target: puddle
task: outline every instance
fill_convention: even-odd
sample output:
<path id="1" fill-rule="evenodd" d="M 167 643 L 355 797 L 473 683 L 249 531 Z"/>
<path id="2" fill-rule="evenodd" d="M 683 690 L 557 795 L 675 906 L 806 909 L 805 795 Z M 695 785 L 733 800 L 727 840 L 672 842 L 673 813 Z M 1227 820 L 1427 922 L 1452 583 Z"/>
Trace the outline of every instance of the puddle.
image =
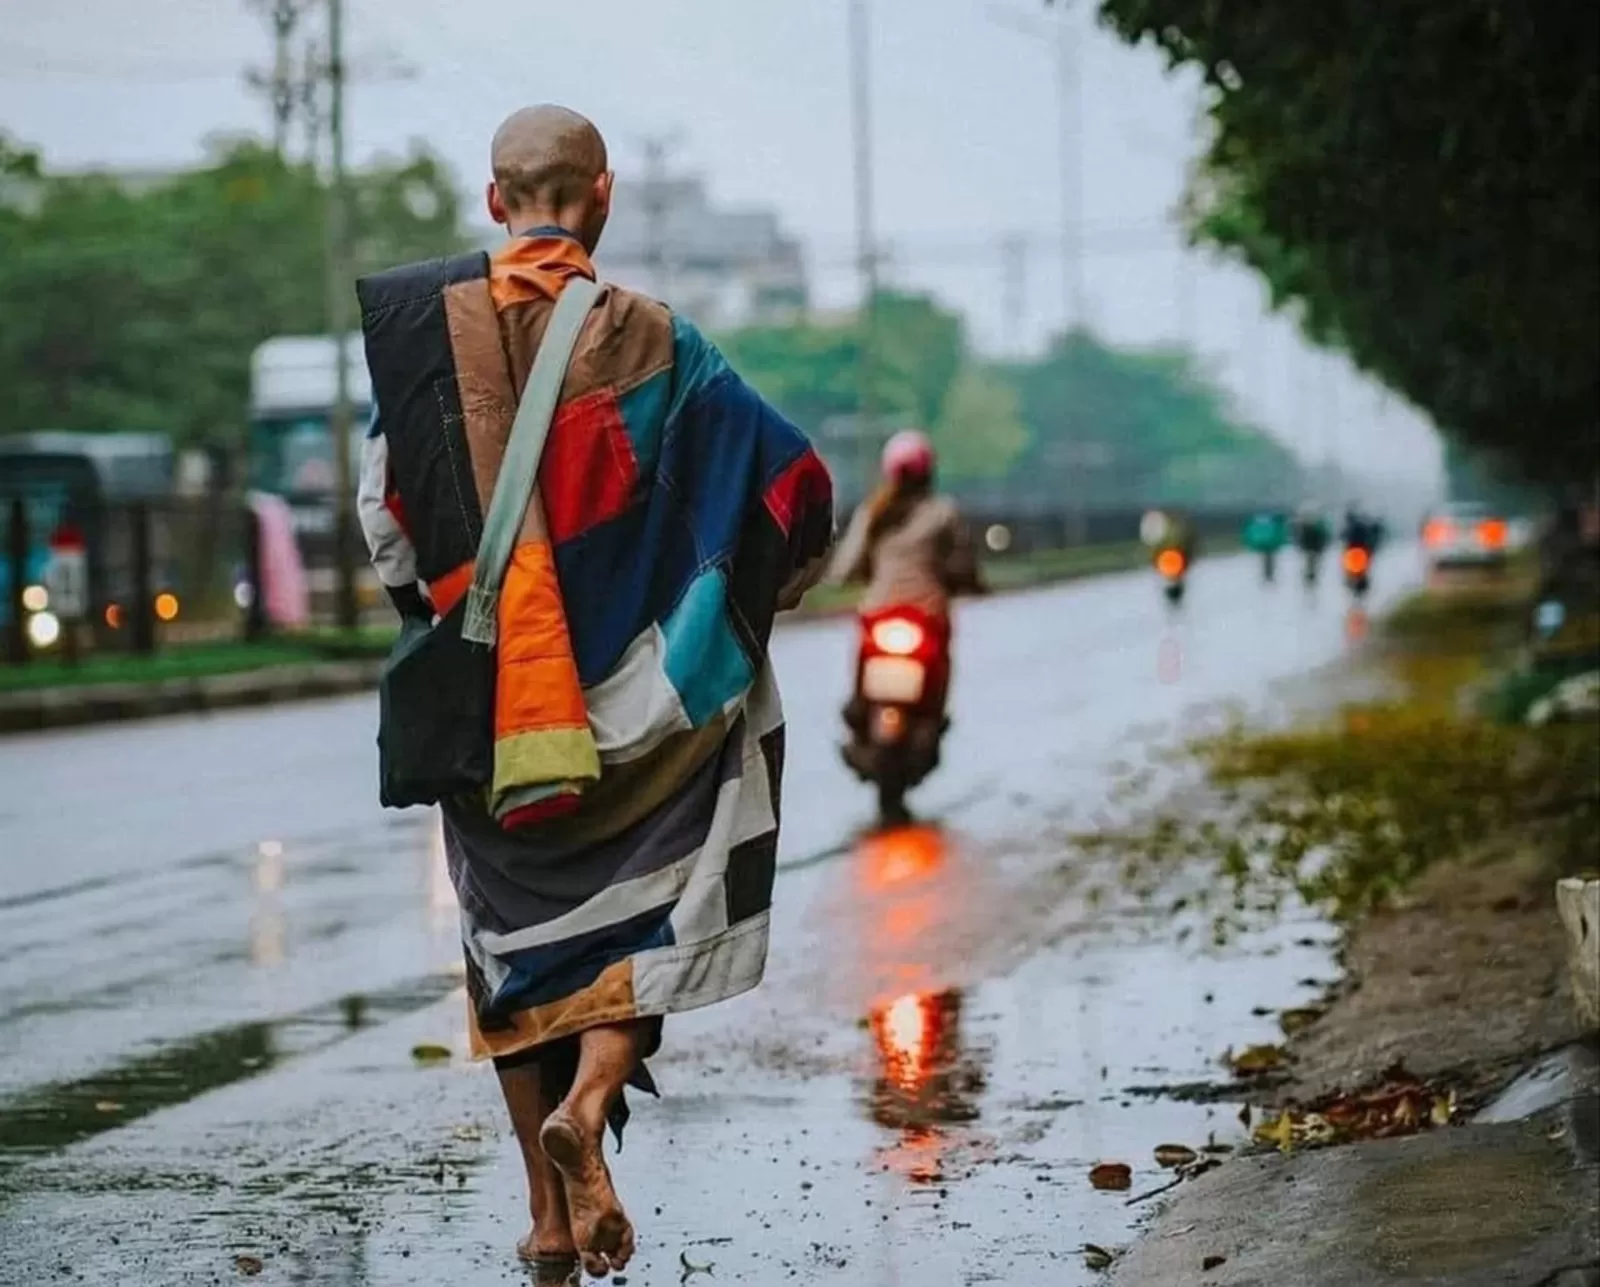
<path id="1" fill-rule="evenodd" d="M 35 1088 L 0 1105 L 0 1169 L 75 1144 L 212 1091 L 260 1075 L 287 1060 L 328 1046 L 354 1032 L 430 1005 L 461 985 L 458 976 L 440 972 L 372 993 L 353 994 L 282 1017 L 221 1028 L 159 1049 L 80 1079 Z"/>

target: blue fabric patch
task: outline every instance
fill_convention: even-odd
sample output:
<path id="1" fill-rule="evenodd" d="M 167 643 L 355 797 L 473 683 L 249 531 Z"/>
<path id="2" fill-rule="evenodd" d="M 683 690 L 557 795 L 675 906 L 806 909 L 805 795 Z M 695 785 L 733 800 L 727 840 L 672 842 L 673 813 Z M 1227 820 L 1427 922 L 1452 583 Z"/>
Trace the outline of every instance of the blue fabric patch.
<path id="1" fill-rule="evenodd" d="M 655 470 L 659 460 L 668 403 L 672 391 L 674 371 L 669 368 L 658 373 L 618 399 L 618 407 L 637 462 L 641 479 L 648 480 Z"/>
<path id="2" fill-rule="evenodd" d="M 645 910 L 634 917 L 559 941 L 511 953 L 504 958 L 510 972 L 485 1009 L 489 1015 L 507 1015 L 567 997 L 593 984 L 602 972 L 612 964 L 640 952 L 674 945 L 676 938 L 669 919 L 675 903 Z"/>
<path id="3" fill-rule="evenodd" d="M 692 726 L 701 728 L 729 702 L 747 689 L 753 679 L 753 669 L 728 620 L 726 583 L 720 570 L 713 568 L 701 574 L 663 624 L 665 642 L 664 671 L 678 693 Z"/>

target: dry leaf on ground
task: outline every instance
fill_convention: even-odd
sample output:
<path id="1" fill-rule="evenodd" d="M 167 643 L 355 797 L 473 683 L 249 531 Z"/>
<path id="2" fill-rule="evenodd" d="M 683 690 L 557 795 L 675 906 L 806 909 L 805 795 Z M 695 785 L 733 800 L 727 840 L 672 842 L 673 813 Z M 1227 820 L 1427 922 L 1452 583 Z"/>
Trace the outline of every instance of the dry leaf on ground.
<path id="1" fill-rule="evenodd" d="M 1154 1154 L 1156 1162 L 1162 1167 L 1170 1169 L 1186 1166 L 1196 1161 L 1199 1156 L 1195 1150 L 1181 1144 L 1163 1144 L 1156 1148 Z"/>
<path id="2" fill-rule="evenodd" d="M 1131 1168 L 1125 1163 L 1099 1163 L 1090 1170 L 1090 1181 L 1095 1189 L 1105 1191 L 1123 1191 L 1131 1188 L 1132 1178 Z"/>
<path id="3" fill-rule="evenodd" d="M 1254 1076 L 1276 1070 L 1284 1064 L 1286 1057 L 1285 1051 L 1280 1046 L 1267 1044 L 1249 1046 L 1237 1054 L 1230 1054 L 1226 1059 L 1235 1076 L 1244 1077 Z"/>
<path id="4" fill-rule="evenodd" d="M 1111 1267 L 1116 1258 L 1114 1253 L 1094 1244 L 1085 1244 L 1082 1249 L 1083 1258 L 1087 1267 L 1092 1270 L 1103 1271 Z"/>
<path id="5" fill-rule="evenodd" d="M 413 1047 L 411 1053 L 413 1059 L 420 1063 L 430 1063 L 448 1061 L 451 1057 L 451 1052 L 449 1048 L 435 1043 L 422 1043 Z"/>

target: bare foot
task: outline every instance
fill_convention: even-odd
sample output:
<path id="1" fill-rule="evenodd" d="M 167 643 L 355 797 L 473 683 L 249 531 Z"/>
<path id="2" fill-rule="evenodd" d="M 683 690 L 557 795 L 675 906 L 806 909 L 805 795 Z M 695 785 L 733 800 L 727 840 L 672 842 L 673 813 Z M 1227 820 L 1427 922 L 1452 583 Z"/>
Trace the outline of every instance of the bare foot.
<path id="1" fill-rule="evenodd" d="M 565 1194 L 559 1184 L 553 1184 L 548 1201 L 549 1210 L 546 1218 L 535 1217 L 533 1229 L 516 1245 L 518 1257 L 536 1268 L 536 1287 L 564 1287 L 576 1280 L 579 1263 L 569 1219 Z"/>
<path id="2" fill-rule="evenodd" d="M 573 1236 L 585 1269 L 591 1276 L 603 1278 L 611 1272 L 625 1269 L 635 1250 L 635 1233 L 616 1195 L 602 1152 L 600 1131 L 588 1132 L 563 1105 L 550 1113 L 539 1136 L 545 1154 L 562 1174 Z"/>

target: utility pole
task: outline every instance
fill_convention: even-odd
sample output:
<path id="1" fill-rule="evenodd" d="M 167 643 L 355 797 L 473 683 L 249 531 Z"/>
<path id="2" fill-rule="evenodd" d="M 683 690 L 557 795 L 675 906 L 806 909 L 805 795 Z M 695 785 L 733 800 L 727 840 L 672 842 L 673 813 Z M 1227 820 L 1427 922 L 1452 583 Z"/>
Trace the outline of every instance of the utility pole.
<path id="1" fill-rule="evenodd" d="M 1064 330 L 1069 333 L 1089 323 L 1082 236 L 1083 176 L 1081 137 L 1082 101 L 1076 34 L 1065 6 L 1054 20 L 1039 20 L 999 7 L 990 8 L 990 20 L 1053 48 L 1058 102 L 1058 153 L 1061 193 L 1062 310 Z"/>
<path id="2" fill-rule="evenodd" d="M 291 62 L 291 44 L 293 35 L 307 5 L 307 0 L 251 0 L 251 8 L 265 13 L 272 30 L 274 53 L 271 71 L 250 70 L 246 78 L 251 87 L 268 99 L 273 119 L 273 148 L 281 159 L 285 154 L 290 126 L 301 96 Z"/>
<path id="3" fill-rule="evenodd" d="M 1081 133 L 1082 102 L 1075 36 L 1067 10 L 1064 6 L 1057 20 L 1057 67 L 1061 158 L 1064 315 L 1068 332 L 1088 324 L 1082 241 L 1083 195 Z"/>
<path id="4" fill-rule="evenodd" d="M 1177 251 L 1175 291 L 1177 306 L 1177 320 L 1180 345 L 1191 354 L 1197 354 L 1196 323 L 1196 293 L 1195 270 L 1192 257 L 1184 243 L 1180 228 Z"/>
<path id="5" fill-rule="evenodd" d="M 358 624 L 353 541 L 354 515 L 354 482 L 351 458 L 352 417 L 347 348 L 354 277 L 349 231 L 345 141 L 344 0 L 328 0 L 328 124 L 330 144 L 330 173 L 326 204 L 326 260 L 328 328 L 335 348 L 335 393 L 330 419 L 336 482 L 334 513 L 334 558 L 337 581 L 337 623 L 343 629 L 354 629 Z"/>
<path id="6" fill-rule="evenodd" d="M 878 289 L 878 259 L 874 229 L 870 54 L 870 32 L 867 0 L 850 0 L 850 24 L 855 212 L 857 260 L 861 294 L 857 372 L 858 386 L 858 465 L 862 499 L 870 492 L 876 444 L 872 428 L 876 414 L 875 329 Z"/>
<path id="7" fill-rule="evenodd" d="M 674 134 L 646 137 L 641 144 L 645 159 L 643 203 L 646 219 L 645 261 L 649 273 L 650 289 L 657 299 L 667 300 L 670 294 L 669 269 L 666 252 L 667 218 L 669 211 L 669 181 L 665 163 L 669 152 L 676 144 L 678 136 Z"/>
<path id="8" fill-rule="evenodd" d="M 1000 248 L 1002 265 L 1003 299 L 1003 343 L 1006 356 L 1015 359 L 1021 358 L 1022 350 L 1021 336 L 1025 307 L 1026 267 L 1028 243 L 1025 235 L 1013 232 L 1002 236 Z"/>

